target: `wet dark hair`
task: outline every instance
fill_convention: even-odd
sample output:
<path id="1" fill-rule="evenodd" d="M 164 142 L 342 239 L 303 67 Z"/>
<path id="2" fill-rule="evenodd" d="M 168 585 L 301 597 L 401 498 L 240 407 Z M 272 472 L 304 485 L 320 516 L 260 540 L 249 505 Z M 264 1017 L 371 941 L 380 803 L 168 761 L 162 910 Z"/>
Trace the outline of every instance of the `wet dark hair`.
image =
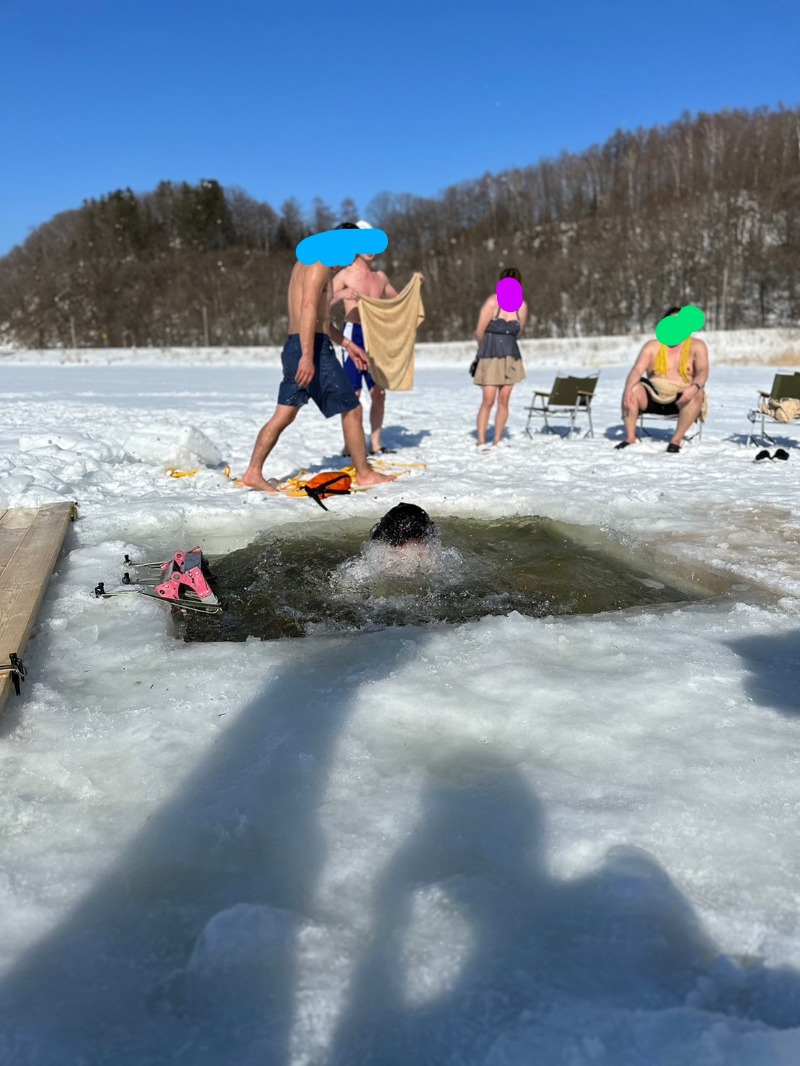
<path id="1" fill-rule="evenodd" d="M 522 281 L 520 272 L 515 268 L 505 268 L 500 274 L 499 280 L 503 280 L 507 278 L 511 278 L 521 283 Z"/>
<path id="2" fill-rule="evenodd" d="M 664 312 L 664 315 L 662 317 L 667 317 L 679 313 L 682 309 L 678 306 L 673 306 Z"/>
<path id="3" fill-rule="evenodd" d="M 401 502 L 386 513 L 372 529 L 370 539 L 387 543 L 395 548 L 410 542 L 431 540 L 438 532 L 435 523 L 424 510 L 416 505 Z"/>
<path id="4" fill-rule="evenodd" d="M 354 223 L 352 222 L 342 222 L 334 228 L 338 230 L 347 229 L 356 229 L 360 228 Z"/>

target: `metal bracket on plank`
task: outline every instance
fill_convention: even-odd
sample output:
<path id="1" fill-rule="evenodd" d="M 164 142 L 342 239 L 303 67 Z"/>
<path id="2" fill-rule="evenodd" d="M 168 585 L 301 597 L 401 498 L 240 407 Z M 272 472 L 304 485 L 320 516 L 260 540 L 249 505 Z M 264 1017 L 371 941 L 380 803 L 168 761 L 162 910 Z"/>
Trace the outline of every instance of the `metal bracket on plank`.
<path id="1" fill-rule="evenodd" d="M 27 671 L 22 661 L 16 652 L 9 655 L 9 664 L 0 664 L 0 674 L 10 672 L 16 695 L 20 695 L 20 690 L 21 682 L 25 680 Z"/>

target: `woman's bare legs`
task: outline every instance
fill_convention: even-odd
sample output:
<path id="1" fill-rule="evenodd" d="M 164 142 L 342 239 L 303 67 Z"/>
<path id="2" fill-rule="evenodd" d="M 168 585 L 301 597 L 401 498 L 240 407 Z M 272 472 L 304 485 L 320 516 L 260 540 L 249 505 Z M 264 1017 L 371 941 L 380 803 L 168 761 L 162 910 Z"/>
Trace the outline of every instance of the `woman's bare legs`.
<path id="1" fill-rule="evenodd" d="M 506 385 L 499 387 L 497 402 L 497 407 L 495 419 L 495 429 L 494 444 L 497 445 L 502 440 L 503 432 L 507 423 L 509 412 L 509 403 L 513 385 Z"/>
<path id="2" fill-rule="evenodd" d="M 486 444 L 486 434 L 491 413 L 492 408 L 497 397 L 498 390 L 498 386 L 488 386 L 484 385 L 482 388 L 483 397 L 477 418 L 477 439 L 478 446 Z"/>

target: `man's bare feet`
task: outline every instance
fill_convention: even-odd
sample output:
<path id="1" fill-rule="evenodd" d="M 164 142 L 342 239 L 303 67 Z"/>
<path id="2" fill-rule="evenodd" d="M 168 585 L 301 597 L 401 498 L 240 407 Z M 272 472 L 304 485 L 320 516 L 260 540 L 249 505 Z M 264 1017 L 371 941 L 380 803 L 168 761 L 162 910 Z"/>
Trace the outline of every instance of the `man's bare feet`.
<path id="1" fill-rule="evenodd" d="M 238 481 L 242 486 L 269 494 L 274 495 L 278 494 L 278 488 L 279 484 L 276 479 L 267 480 L 263 476 L 246 474 Z"/>
<path id="2" fill-rule="evenodd" d="M 382 475 L 370 469 L 362 475 L 357 475 L 356 480 L 357 484 L 362 487 L 380 484 L 390 482 L 396 479 L 399 475 Z"/>

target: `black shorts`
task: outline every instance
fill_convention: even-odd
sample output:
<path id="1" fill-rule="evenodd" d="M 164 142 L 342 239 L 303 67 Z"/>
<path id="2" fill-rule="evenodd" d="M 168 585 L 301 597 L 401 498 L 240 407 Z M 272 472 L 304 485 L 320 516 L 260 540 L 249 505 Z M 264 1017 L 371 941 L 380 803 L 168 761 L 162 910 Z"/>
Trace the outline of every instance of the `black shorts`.
<path id="1" fill-rule="evenodd" d="M 647 404 L 646 413 L 672 416 L 677 415 L 681 412 L 677 405 L 677 400 L 681 398 L 682 393 L 677 394 L 676 400 L 668 404 L 662 403 L 655 399 L 649 387 L 649 383 L 648 379 L 643 377 L 640 382 L 645 386 L 645 390 L 647 397 Z"/>

